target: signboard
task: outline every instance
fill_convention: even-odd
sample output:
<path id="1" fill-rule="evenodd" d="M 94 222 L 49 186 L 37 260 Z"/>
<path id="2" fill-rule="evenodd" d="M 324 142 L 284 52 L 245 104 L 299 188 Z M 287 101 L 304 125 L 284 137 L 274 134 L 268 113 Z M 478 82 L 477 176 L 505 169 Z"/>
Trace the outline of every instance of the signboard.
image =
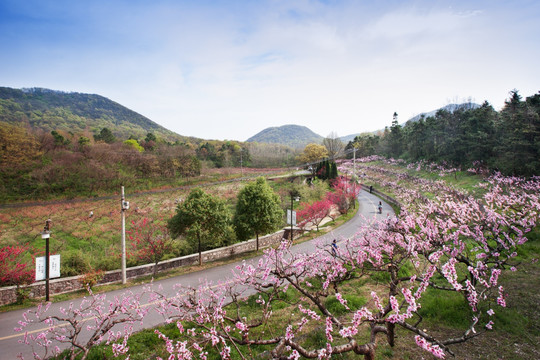
<path id="1" fill-rule="evenodd" d="M 60 254 L 56 255 L 49 255 L 49 278 L 56 278 L 60 277 Z M 36 266 L 35 281 L 46 280 L 46 275 L 45 266 L 46 260 L 45 256 L 41 257 L 36 257 Z"/>
<path id="2" fill-rule="evenodd" d="M 291 210 L 289 209 L 287 209 L 287 224 L 291 224 Z M 296 211 L 292 211 L 292 225 L 295 226 L 296 224 Z"/>

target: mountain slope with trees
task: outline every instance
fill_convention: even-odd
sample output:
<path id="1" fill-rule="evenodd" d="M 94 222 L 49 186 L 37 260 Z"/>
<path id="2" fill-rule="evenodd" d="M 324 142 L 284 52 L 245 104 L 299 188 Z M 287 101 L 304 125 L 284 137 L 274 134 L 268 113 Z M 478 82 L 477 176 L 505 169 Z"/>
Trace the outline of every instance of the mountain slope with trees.
<path id="1" fill-rule="evenodd" d="M 31 127 L 42 129 L 46 131 L 62 131 L 74 133 L 88 132 L 96 134 L 104 128 L 110 129 L 115 136 L 126 139 L 130 137 L 139 138 L 144 138 L 149 131 L 157 136 L 171 142 L 180 141 L 187 141 L 187 137 L 179 135 L 165 128 L 145 117 L 119 104 L 100 95 L 58 91 L 40 88 L 22 89 L 16 89 L 4 87 L 0 87 L 0 121 L 13 124 L 28 123 Z"/>
<path id="2" fill-rule="evenodd" d="M 293 125 L 284 125 L 279 127 L 270 127 L 265 129 L 248 139 L 247 142 L 253 142 L 277 144 L 287 145 L 293 148 L 302 148 L 310 143 L 322 143 L 323 137 L 315 133 L 305 126 Z"/>
<path id="3" fill-rule="evenodd" d="M 502 109 L 498 112 L 487 102 L 476 108 L 459 108 L 451 112 L 443 109 L 439 110 L 434 116 L 408 122 L 404 125 L 398 124 L 398 114 L 394 113 L 392 124 L 379 135 L 373 134 L 365 134 L 358 136 L 346 145 L 346 151 L 355 148 L 357 157 L 376 155 L 403 159 L 410 162 L 425 161 L 465 168 L 474 165 L 496 170 L 508 175 L 518 175 L 531 176 L 540 174 L 540 92 L 524 99 L 516 90 L 512 90 Z"/>

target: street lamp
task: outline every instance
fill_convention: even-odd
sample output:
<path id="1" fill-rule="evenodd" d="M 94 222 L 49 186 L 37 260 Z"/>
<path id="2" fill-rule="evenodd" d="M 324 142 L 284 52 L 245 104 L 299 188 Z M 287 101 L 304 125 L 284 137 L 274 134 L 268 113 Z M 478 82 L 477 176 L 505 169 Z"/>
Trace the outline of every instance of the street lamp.
<path id="1" fill-rule="evenodd" d="M 46 241 L 45 250 L 45 269 L 46 291 L 46 301 L 49 301 L 50 297 L 49 284 L 50 275 L 49 271 L 50 262 L 49 249 L 50 227 L 51 223 L 51 219 L 47 219 L 45 223 L 44 229 L 41 235 L 44 240 Z"/>

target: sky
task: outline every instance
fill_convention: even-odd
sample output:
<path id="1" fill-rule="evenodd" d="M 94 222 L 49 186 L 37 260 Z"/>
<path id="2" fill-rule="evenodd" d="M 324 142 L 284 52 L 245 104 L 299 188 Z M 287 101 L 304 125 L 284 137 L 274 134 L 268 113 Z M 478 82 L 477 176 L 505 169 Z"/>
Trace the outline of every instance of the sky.
<path id="1" fill-rule="evenodd" d="M 41 87 L 60 91 L 99 94 L 123 105 L 181 135 L 210 139 L 243 141 L 268 127 L 292 124 L 305 126 L 322 136 L 337 135 L 341 136 L 378 130 L 390 125 L 395 111 L 401 124 L 415 115 L 453 103 L 471 100 L 480 104 L 486 101 L 499 110 L 514 88 L 524 97 L 536 94 L 540 89 L 540 0 L 401 1 L 291 0 L 215 1 L 205 0 L 94 0 L 90 1 L 0 0 L 0 86 L 19 88 Z"/>

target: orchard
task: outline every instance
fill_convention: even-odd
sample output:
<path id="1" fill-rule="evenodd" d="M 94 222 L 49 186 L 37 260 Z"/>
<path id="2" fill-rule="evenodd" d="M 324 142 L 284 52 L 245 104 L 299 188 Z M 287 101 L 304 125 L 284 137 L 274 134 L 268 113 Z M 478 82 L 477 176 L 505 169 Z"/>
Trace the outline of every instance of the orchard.
<path id="1" fill-rule="evenodd" d="M 156 328 L 156 335 L 164 342 L 164 354 L 159 355 L 170 359 L 253 358 L 262 353 L 264 358 L 281 359 L 317 358 L 328 359 L 335 355 L 357 354 L 371 360 L 383 344 L 393 347 L 405 336 L 413 339 L 418 347 L 438 358 L 446 358 L 454 354 L 456 346 L 490 331 L 498 326 L 495 314 L 506 306 L 507 291 L 500 281 L 507 271 L 519 271 L 518 252 L 538 223 L 540 211 L 540 178 L 504 177 L 498 174 L 483 178 L 473 189 L 466 191 L 448 185 L 441 177 L 456 176 L 457 169 L 435 169 L 432 165 L 389 166 L 386 160 L 370 158 L 341 164 L 339 170 L 350 175 L 355 168 L 362 182 L 373 183 L 380 188 L 389 189 L 401 205 L 401 212 L 382 221 L 372 221 L 349 239 L 341 239 L 336 255 L 322 242 L 313 253 L 293 253 L 286 242 L 275 249 L 268 249 L 258 262 L 245 261 L 226 282 L 215 284 L 202 283 L 198 288 L 179 287 L 175 297 L 164 297 L 159 289 L 152 289 L 152 310 L 163 315 L 165 321 L 176 325 L 175 337 Z M 424 301 L 430 297 L 462 297 L 467 325 L 459 334 L 442 332 L 427 323 L 422 315 Z M 90 307 L 94 302 L 100 316 L 118 319 L 118 314 L 109 309 L 118 309 L 123 323 L 142 322 L 148 308 L 141 312 L 136 296 L 126 295 L 125 299 L 106 306 L 102 300 L 86 303 Z M 108 327 L 99 333 L 99 340 L 108 340 L 114 348 L 114 356 L 125 358 L 129 352 L 128 337 L 132 334 L 127 327 L 121 334 Z M 29 346 L 42 346 L 53 352 L 54 340 L 65 339 L 65 331 L 81 322 L 70 322 L 62 328 L 63 336 L 55 326 L 28 340 Z M 48 317 L 47 306 L 28 312 L 21 324 L 21 332 L 29 323 L 42 322 L 52 324 L 60 319 Z M 414 175 L 412 170 L 425 171 L 430 166 L 434 181 Z M 92 308 L 84 311 L 71 311 L 71 316 L 95 316 Z"/>

